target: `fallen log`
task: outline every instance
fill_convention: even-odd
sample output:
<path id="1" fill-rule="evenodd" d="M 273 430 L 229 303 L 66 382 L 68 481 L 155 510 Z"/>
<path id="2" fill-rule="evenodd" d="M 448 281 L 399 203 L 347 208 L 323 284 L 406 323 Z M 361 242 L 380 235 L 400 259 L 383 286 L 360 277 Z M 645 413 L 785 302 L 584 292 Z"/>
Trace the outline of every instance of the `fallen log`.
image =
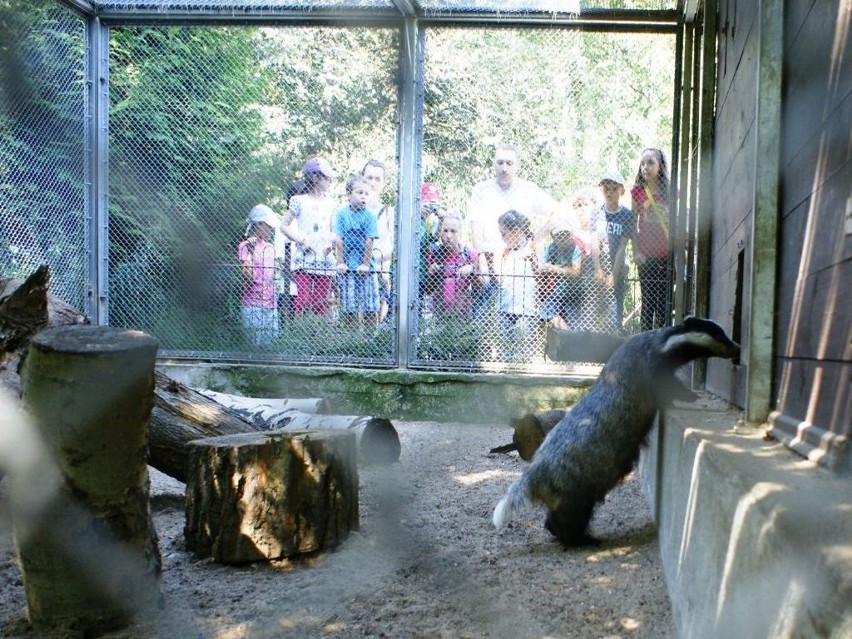
<path id="1" fill-rule="evenodd" d="M 282 415 L 274 432 L 290 432 L 320 430 L 348 430 L 355 433 L 359 460 L 369 464 L 391 464 L 399 459 L 401 447 L 397 431 L 389 419 L 371 416 L 315 415 L 294 412 Z"/>
<path id="2" fill-rule="evenodd" d="M 156 370 L 155 375 L 154 403 L 149 430 L 149 464 L 164 473 L 180 481 L 186 481 L 187 446 L 190 442 L 201 439 L 226 435 L 252 433 L 261 430 L 226 407 L 185 385 L 178 382 Z"/>
<path id="3" fill-rule="evenodd" d="M 185 535 L 187 547 L 201 557 L 211 556 L 218 562 L 236 564 L 312 552 L 337 545 L 359 526 L 358 477 L 354 434 L 346 431 L 325 431 L 288 433 L 277 432 L 233 435 L 194 441 L 189 445 Z"/>
<path id="4" fill-rule="evenodd" d="M 44 328 L 76 324 L 89 324 L 88 318 L 82 313 L 62 300 L 50 294 L 48 290 L 50 275 L 48 266 L 42 265 L 25 280 L 14 278 L 0 278 L 0 383 L 15 395 L 20 396 L 21 387 L 18 372 L 20 360 L 25 353 L 31 338 Z"/>
<path id="5" fill-rule="evenodd" d="M 187 446 L 193 440 L 234 434 L 284 430 L 288 432 L 325 429 L 332 430 L 350 430 L 355 433 L 359 459 L 366 463 L 392 463 L 398 460 L 401 450 L 398 435 L 390 420 L 379 417 L 310 414 L 297 411 L 285 411 L 268 420 L 248 418 L 249 409 L 237 411 L 227 407 L 210 398 L 207 394 L 193 389 L 157 371 L 155 378 L 155 401 L 151 419 L 149 464 L 180 481 L 186 481 Z"/>
<path id="6" fill-rule="evenodd" d="M 510 420 L 510 424 L 514 430 L 512 443 L 491 449 L 489 453 L 505 453 L 517 450 L 522 459 L 530 461 L 546 436 L 571 408 L 568 409 L 556 409 L 526 414 L 521 417 Z"/>
<path id="7" fill-rule="evenodd" d="M 605 363 L 618 347 L 624 342 L 625 338 L 607 334 L 588 331 L 572 331 L 548 326 L 546 333 L 545 355 L 552 361 L 562 361 L 596 363 Z"/>
<path id="8" fill-rule="evenodd" d="M 198 388 L 198 392 L 230 409 L 243 418 L 261 428 L 275 428 L 275 424 L 288 412 L 297 411 L 302 413 L 317 414 L 331 414 L 330 402 L 324 398 L 263 398 L 243 396 L 217 392 Z"/>

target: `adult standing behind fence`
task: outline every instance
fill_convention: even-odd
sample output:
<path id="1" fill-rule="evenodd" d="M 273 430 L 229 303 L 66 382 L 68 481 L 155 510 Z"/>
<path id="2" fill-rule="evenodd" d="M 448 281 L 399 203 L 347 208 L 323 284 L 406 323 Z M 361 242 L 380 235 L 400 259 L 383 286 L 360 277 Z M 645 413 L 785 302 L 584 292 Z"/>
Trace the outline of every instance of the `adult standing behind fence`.
<path id="1" fill-rule="evenodd" d="M 244 284 L 241 299 L 241 315 L 245 330 L 255 344 L 269 344 L 277 335 L 279 326 L 277 308 L 277 299 L 275 283 L 277 266 L 275 248 L 272 239 L 276 228 L 280 226 L 281 220 L 269 206 L 258 204 L 252 208 L 249 214 L 249 226 L 246 232 L 246 239 L 239 243 L 237 252 Z"/>
<path id="2" fill-rule="evenodd" d="M 282 232 L 296 245 L 292 260 L 292 272 L 297 290 L 294 309 L 296 315 L 308 312 L 318 315 L 326 315 L 329 311 L 329 301 L 336 265 L 333 249 L 333 219 L 337 203 L 330 194 L 330 187 L 335 176 L 328 162 L 320 157 L 311 157 L 304 166 L 303 171 L 307 192 L 291 196 L 288 211 L 283 221 Z M 292 221 L 296 219 L 296 230 L 291 227 Z"/>
<path id="3" fill-rule="evenodd" d="M 667 311 L 669 237 L 669 198 L 670 184 L 665 156 L 661 150 L 654 148 L 645 148 L 641 154 L 636 180 L 631 190 L 632 207 L 636 221 L 636 241 L 634 245 L 634 258 L 637 263 L 642 297 L 641 316 L 642 331 L 669 325 Z"/>
<path id="4" fill-rule="evenodd" d="M 480 182 L 473 187 L 468 206 L 468 216 L 470 221 L 473 246 L 484 256 L 483 271 L 490 275 L 495 273 L 495 260 L 499 259 L 504 245 L 498 226 L 498 218 L 507 211 L 514 210 L 530 220 L 534 218 L 546 219 L 554 215 L 559 207 L 555 199 L 544 191 L 535 183 L 516 176 L 519 166 L 518 152 L 514 146 L 507 144 L 502 144 L 496 147 L 493 160 L 494 177 Z M 485 293 L 478 306 L 481 312 L 494 286 L 484 289 Z"/>

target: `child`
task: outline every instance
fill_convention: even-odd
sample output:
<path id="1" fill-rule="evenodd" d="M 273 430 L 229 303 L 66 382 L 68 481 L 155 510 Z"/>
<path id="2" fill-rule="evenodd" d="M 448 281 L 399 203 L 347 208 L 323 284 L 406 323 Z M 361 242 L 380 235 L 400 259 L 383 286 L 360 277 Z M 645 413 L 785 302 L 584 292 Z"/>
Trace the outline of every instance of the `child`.
<path id="1" fill-rule="evenodd" d="M 471 308 L 471 291 L 478 273 L 477 263 L 479 255 L 476 250 L 462 245 L 460 241 L 461 220 L 456 214 L 450 213 L 442 218 L 439 229 L 441 244 L 432 244 L 427 257 L 427 278 L 432 281 L 426 288 L 435 294 L 437 303 L 435 305 L 437 311 L 443 314 L 469 319 Z"/>
<path id="2" fill-rule="evenodd" d="M 635 183 L 631 189 L 632 208 L 636 221 L 634 256 L 638 268 L 642 301 L 641 312 L 641 322 L 643 331 L 668 325 L 667 317 L 669 236 L 669 179 L 665 156 L 660 149 L 647 148 L 642 151 Z"/>
<path id="3" fill-rule="evenodd" d="M 546 249 L 539 267 L 539 295 L 543 302 L 540 314 L 541 319 L 552 322 L 555 327 L 578 331 L 580 323 L 581 282 L 580 282 L 582 258 L 581 252 L 574 240 L 574 225 L 565 219 L 555 223 L 551 231 L 552 242 Z"/>
<path id="4" fill-rule="evenodd" d="M 281 223 L 280 219 L 267 205 L 259 204 L 251 208 L 246 238 L 238 246 L 238 253 L 244 285 L 241 301 L 241 312 L 243 325 L 255 345 L 269 344 L 278 332 L 278 320 L 276 286 L 276 259 L 275 248 L 272 240 L 275 230 Z"/>
<path id="5" fill-rule="evenodd" d="M 598 218 L 605 220 L 606 244 L 601 246 L 601 264 L 606 277 L 606 286 L 609 292 L 608 302 L 611 306 L 611 318 L 606 327 L 611 332 L 621 332 L 623 317 L 623 308 L 627 270 L 626 257 L 627 242 L 633 237 L 633 212 L 620 204 L 620 198 L 625 194 L 624 179 L 618 172 L 604 174 L 599 183 L 605 201 L 598 210 Z"/>
<path id="6" fill-rule="evenodd" d="M 498 325 L 504 348 L 503 353 L 504 360 L 515 354 L 515 347 L 520 345 L 522 356 L 531 356 L 534 346 L 534 342 L 537 332 L 536 284 L 535 279 L 538 263 L 534 241 L 529 219 L 515 210 L 508 210 L 498 218 L 498 229 L 504 243 L 504 248 L 497 264 L 497 277 L 499 281 Z"/>
<path id="7" fill-rule="evenodd" d="M 335 201 L 329 194 L 329 188 L 335 175 L 327 161 L 319 157 L 312 157 L 304 164 L 303 172 L 307 192 L 291 196 L 288 212 L 282 224 L 282 233 L 295 243 L 295 250 L 292 261 L 292 271 L 297 290 L 294 309 L 296 315 L 309 311 L 315 315 L 327 315 L 329 311 L 329 298 L 335 270 L 335 262 L 332 243 L 332 225 L 335 208 Z M 289 228 L 294 219 L 298 229 Z"/>
<path id="8" fill-rule="evenodd" d="M 341 311 L 344 324 L 348 326 L 357 324 L 359 313 L 363 313 L 363 320 L 366 327 L 377 328 L 380 298 L 378 280 L 372 255 L 374 242 L 378 237 L 376 218 L 373 212 L 366 207 L 371 191 L 370 183 L 361 175 L 352 176 L 346 188 L 351 188 L 348 205 L 337 211 L 334 228 L 336 236 L 334 241 L 341 294 Z"/>

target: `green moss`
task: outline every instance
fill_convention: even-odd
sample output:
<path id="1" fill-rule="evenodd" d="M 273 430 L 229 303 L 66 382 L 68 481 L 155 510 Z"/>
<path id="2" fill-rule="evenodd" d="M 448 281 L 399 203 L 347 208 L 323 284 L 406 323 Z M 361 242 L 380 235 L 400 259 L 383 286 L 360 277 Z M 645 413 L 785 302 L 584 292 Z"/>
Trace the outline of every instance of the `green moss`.
<path id="1" fill-rule="evenodd" d="M 160 366 L 164 373 L 192 386 L 256 397 L 328 397 L 334 413 L 384 416 L 393 420 L 417 420 L 507 424 L 511 417 L 551 408 L 562 408 L 576 403 L 593 380 L 585 378 L 564 378 L 475 373 L 448 373 L 428 371 L 351 369 L 315 367 L 290 367 L 265 365 L 184 364 L 162 362 Z"/>

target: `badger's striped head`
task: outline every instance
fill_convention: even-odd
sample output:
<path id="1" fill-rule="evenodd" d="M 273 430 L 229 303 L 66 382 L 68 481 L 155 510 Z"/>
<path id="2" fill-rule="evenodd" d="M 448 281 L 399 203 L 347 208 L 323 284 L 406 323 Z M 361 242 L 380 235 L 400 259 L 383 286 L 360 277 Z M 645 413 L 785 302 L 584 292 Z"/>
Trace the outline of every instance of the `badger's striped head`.
<path id="1" fill-rule="evenodd" d="M 738 344 L 732 341 L 718 324 L 710 320 L 691 317 L 687 317 L 683 322 L 667 331 L 661 349 L 662 353 L 676 358 L 685 362 L 704 357 L 719 357 L 733 359 L 739 357 L 740 349 Z"/>

